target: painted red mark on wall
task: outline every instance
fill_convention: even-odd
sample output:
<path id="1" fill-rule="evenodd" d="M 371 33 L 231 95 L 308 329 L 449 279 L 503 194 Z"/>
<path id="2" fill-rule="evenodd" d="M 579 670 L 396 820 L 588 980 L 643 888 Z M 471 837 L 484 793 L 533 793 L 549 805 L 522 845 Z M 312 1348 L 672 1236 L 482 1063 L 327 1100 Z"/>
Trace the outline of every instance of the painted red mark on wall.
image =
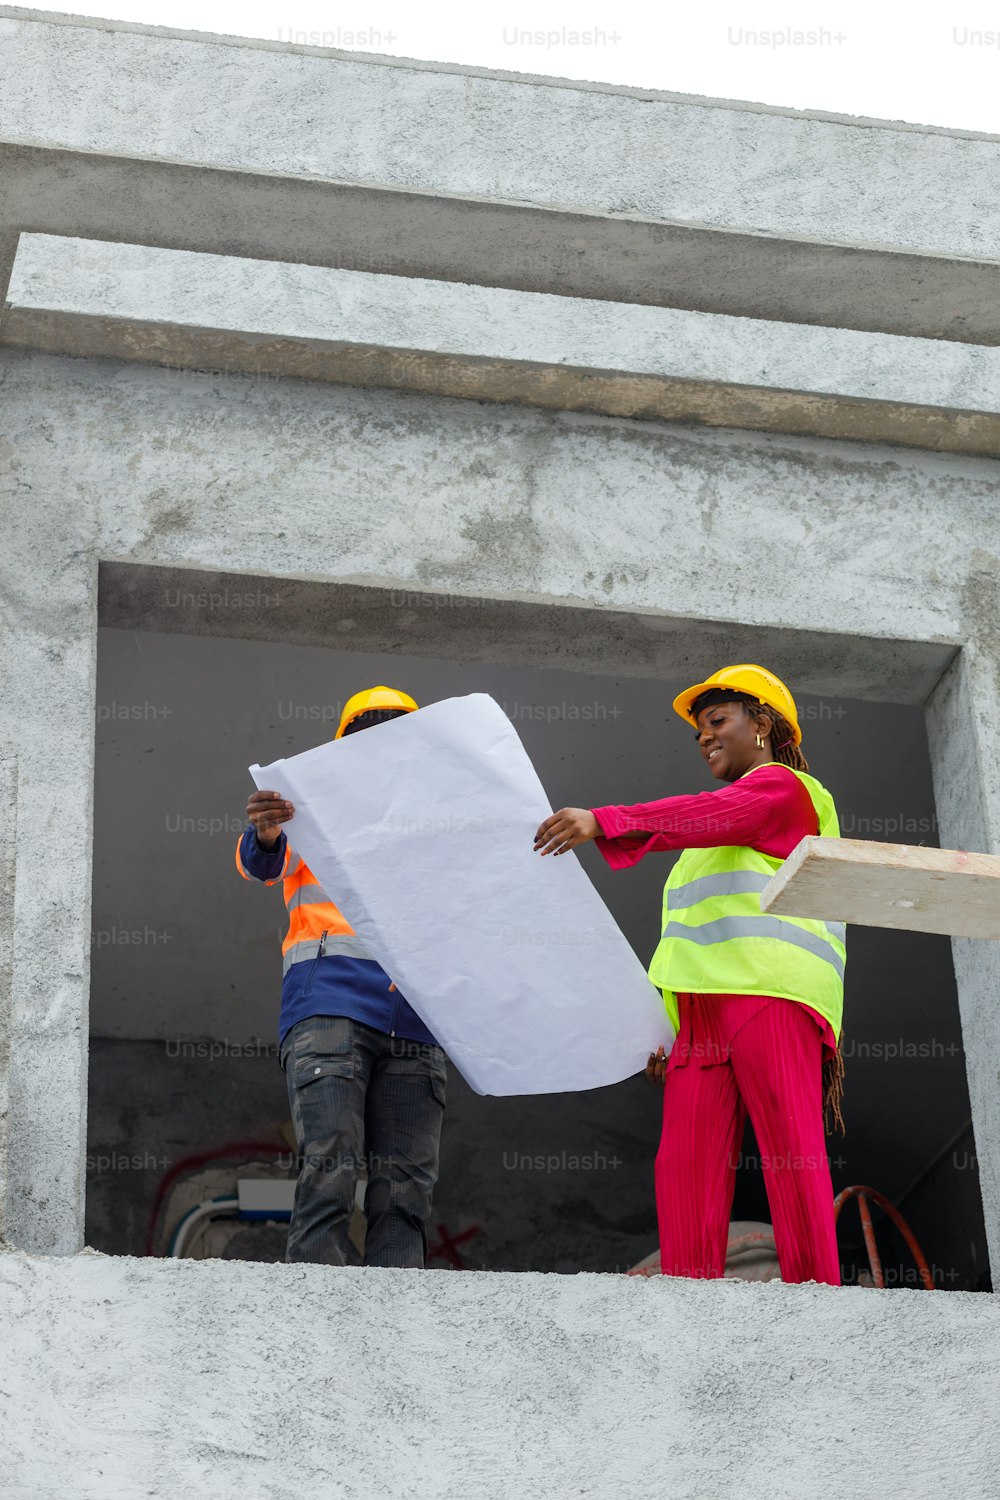
<path id="1" fill-rule="evenodd" d="M 458 1247 L 475 1237 L 480 1231 L 481 1225 L 473 1225 L 454 1236 L 450 1233 L 444 1223 L 440 1222 L 438 1226 L 438 1239 L 428 1247 L 428 1261 L 439 1259 L 445 1260 L 453 1269 L 466 1269 Z"/>

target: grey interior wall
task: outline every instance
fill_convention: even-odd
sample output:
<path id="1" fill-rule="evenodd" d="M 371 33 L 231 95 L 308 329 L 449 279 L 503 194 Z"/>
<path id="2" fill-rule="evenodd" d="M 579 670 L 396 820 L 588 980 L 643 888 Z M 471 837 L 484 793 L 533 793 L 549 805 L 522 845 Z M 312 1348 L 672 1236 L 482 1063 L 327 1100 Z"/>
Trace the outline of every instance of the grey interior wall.
<path id="1" fill-rule="evenodd" d="M 924 1247 L 934 1263 L 946 1271 L 936 1284 L 946 1289 L 994 1290 L 983 1213 L 979 1164 L 971 1119 L 943 1144 L 938 1156 L 927 1164 L 922 1175 L 900 1197 L 896 1204 L 912 1225 L 921 1226 L 918 1238 L 925 1234 Z M 883 1220 L 881 1238 L 891 1254 L 897 1253 L 902 1243 Z M 904 1259 L 912 1269 L 912 1261 L 904 1254 Z M 902 1284 L 917 1285 L 913 1279 Z"/>
<path id="2" fill-rule="evenodd" d="M 640 1077 L 611 1089 L 548 1097 L 485 1099 L 473 1092 L 450 1066 L 440 1172 L 428 1234 L 430 1268 L 444 1270 L 458 1262 L 465 1269 L 623 1272 L 658 1247 L 652 1177 L 661 1095 Z M 92 1039 L 86 1244 L 110 1254 L 142 1254 L 150 1214 L 161 1178 L 189 1157 L 245 1140 L 283 1145 L 274 1167 L 283 1174 L 292 1170 L 292 1156 L 279 1131 L 288 1116 L 285 1082 L 273 1050 L 214 1053 L 209 1043 L 171 1046 L 163 1042 Z M 749 1178 L 737 1209 L 757 1202 Z M 274 1254 L 275 1238 L 269 1235 L 262 1259 Z"/>
<path id="3" fill-rule="evenodd" d="M 94 1037 L 121 1040 L 91 1067 L 91 1158 L 112 1163 L 90 1183 L 89 1230 L 99 1248 L 136 1249 L 134 1233 L 162 1167 L 145 1164 L 201 1150 L 284 1116 L 283 1081 L 273 1056 L 280 982 L 279 947 L 287 924 L 280 892 L 241 881 L 232 860 L 251 783 L 245 766 L 307 749 L 333 734 L 344 700 L 359 687 L 389 681 L 425 702 L 473 691 L 489 691 L 511 716 L 555 806 L 626 802 L 716 787 L 669 701 L 686 684 L 385 653 L 102 628 L 99 632 L 91 1017 Z M 478 1099 L 453 1071 L 438 1210 L 447 1222 L 475 1220 L 484 1264 L 500 1269 L 619 1269 L 655 1247 L 650 1171 L 658 1134 L 658 1102 L 639 1081 L 585 1095 L 503 1101 Z M 836 1188 L 865 1181 L 893 1196 L 908 1188 L 969 1115 L 961 1034 L 947 938 L 855 928 L 850 933 L 846 1025 L 848 1137 L 829 1142 Z M 799 699 L 809 765 L 837 797 L 845 835 L 936 844 L 938 835 L 921 709 L 805 695 Z M 662 886 L 673 856 L 652 856 L 633 871 L 612 873 L 592 846 L 579 856 L 644 963 L 656 944 Z M 914 1224 L 946 1286 L 970 1282 L 983 1230 L 957 1183 L 945 1178 Z M 503 1146 L 523 1157 L 617 1157 L 619 1167 L 549 1172 L 503 1169 Z M 750 1138 L 734 1216 L 766 1219 L 769 1211 Z M 939 1235 L 940 1213 L 953 1188 L 962 1219 L 958 1246 Z M 115 1152 L 144 1164 L 136 1167 L 114 1168 Z M 158 1042 L 128 1051 L 127 1038 Z M 724 664 L 706 654 L 704 673 Z"/>
<path id="4" fill-rule="evenodd" d="M 948 669 L 929 701 L 927 712 L 928 737 L 943 846 L 1000 853 L 1000 591 L 993 581 L 989 556 L 983 551 L 977 588 L 969 590 L 975 618 L 975 637 Z M 952 940 L 954 971 L 958 986 L 974 1131 L 973 1159 L 980 1174 L 990 1260 L 995 1272 L 1000 1263 L 1000 1066 L 996 1032 L 1000 989 L 1000 943 L 957 938 Z"/>
<path id="5" fill-rule="evenodd" d="M 428 1233 L 432 1268 L 446 1267 L 450 1238 L 467 1235 L 457 1247 L 461 1265 L 468 1269 L 621 1272 L 657 1248 L 652 1166 L 659 1135 L 661 1095 L 641 1078 L 591 1093 L 499 1100 L 475 1095 L 452 1067 L 442 1141 L 441 1172 Z M 288 1114 L 284 1083 L 272 1045 L 246 1048 L 203 1040 L 175 1044 L 94 1038 L 91 1043 L 86 1231 L 86 1244 L 109 1254 L 142 1254 L 147 1224 L 162 1178 L 189 1158 L 240 1141 L 283 1142 L 278 1130 Z M 977 1165 L 968 1132 L 951 1140 L 930 1173 L 901 1203 L 941 1290 L 986 1290 L 989 1284 Z M 870 1092 L 880 1084 L 877 1071 L 852 1065 L 850 1135 L 828 1142 L 835 1188 L 861 1181 L 884 1187 L 887 1169 L 901 1169 L 877 1131 L 865 1138 L 856 1124 L 860 1112 L 871 1111 Z M 752 1131 L 748 1131 L 737 1179 L 733 1219 L 769 1221 L 770 1214 Z M 915 1265 L 901 1239 L 876 1212 L 884 1266 L 891 1286 L 916 1286 Z M 845 1278 L 853 1282 L 868 1263 L 855 1205 L 846 1208 L 838 1235 Z M 242 1254 L 282 1255 L 272 1235 L 265 1241 L 245 1240 Z M 291 1171 L 291 1158 L 283 1145 L 277 1170 Z M 906 1145 L 912 1157 L 920 1139 Z"/>

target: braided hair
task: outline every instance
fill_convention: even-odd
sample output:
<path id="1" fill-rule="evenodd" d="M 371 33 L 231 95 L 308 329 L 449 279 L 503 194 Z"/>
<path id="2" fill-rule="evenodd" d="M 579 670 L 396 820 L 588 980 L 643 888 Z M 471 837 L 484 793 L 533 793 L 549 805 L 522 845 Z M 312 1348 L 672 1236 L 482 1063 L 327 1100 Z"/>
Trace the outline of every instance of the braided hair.
<path id="1" fill-rule="evenodd" d="M 747 717 L 754 718 L 762 714 L 769 719 L 773 760 L 797 771 L 808 772 L 808 763 L 799 746 L 793 742 L 793 730 L 786 718 L 775 708 L 745 693 L 720 689 L 710 689 L 696 699 L 690 709 L 691 717 L 696 720 L 700 709 L 714 703 L 735 701 L 743 704 Z M 843 1136 L 846 1131 L 841 1109 L 844 1085 L 843 1033 L 841 1033 L 835 1055 L 825 1059 L 822 1066 L 822 1094 L 824 1126 L 828 1135 L 838 1128 Z"/>
<path id="2" fill-rule="evenodd" d="M 794 743 L 792 727 L 782 714 L 770 705 L 761 703 L 755 705 L 751 699 L 747 705 L 747 712 L 752 716 L 764 713 L 771 721 L 770 735 L 774 760 L 795 770 L 808 772 L 808 763 L 801 750 L 801 746 Z"/>

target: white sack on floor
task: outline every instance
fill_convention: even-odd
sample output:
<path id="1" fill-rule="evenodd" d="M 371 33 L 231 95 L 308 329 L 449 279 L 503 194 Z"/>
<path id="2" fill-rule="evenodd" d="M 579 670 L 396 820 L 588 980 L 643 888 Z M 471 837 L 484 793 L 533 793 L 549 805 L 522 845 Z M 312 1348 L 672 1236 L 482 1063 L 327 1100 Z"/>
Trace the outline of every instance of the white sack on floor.
<path id="1" fill-rule="evenodd" d="M 573 853 L 541 856 L 532 849 L 536 827 L 553 809 L 509 719 L 488 694 L 449 699 L 265 767 L 249 768 L 258 788 L 273 790 L 290 800 L 297 811 L 285 830 L 294 847 L 477 1093 L 503 1095 L 579 1090 L 614 1083 L 643 1069 L 649 1052 L 674 1040 L 662 1000 Z"/>

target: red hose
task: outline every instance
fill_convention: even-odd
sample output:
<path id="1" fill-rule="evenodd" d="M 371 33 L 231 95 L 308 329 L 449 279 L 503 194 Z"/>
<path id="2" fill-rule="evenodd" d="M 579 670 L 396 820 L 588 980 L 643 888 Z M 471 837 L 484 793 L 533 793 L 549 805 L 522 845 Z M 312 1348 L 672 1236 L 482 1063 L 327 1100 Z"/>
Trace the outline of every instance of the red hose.
<path id="1" fill-rule="evenodd" d="M 834 1219 L 836 1224 L 842 1207 L 851 1198 L 858 1198 L 859 1211 L 873 1280 L 876 1287 L 885 1288 L 884 1274 L 877 1248 L 868 1200 L 873 1200 L 885 1211 L 904 1239 L 916 1265 L 923 1289 L 935 1290 L 933 1277 L 923 1252 L 909 1225 L 897 1208 L 882 1194 L 871 1187 L 856 1185 L 844 1189 L 836 1198 L 834 1204 Z"/>

